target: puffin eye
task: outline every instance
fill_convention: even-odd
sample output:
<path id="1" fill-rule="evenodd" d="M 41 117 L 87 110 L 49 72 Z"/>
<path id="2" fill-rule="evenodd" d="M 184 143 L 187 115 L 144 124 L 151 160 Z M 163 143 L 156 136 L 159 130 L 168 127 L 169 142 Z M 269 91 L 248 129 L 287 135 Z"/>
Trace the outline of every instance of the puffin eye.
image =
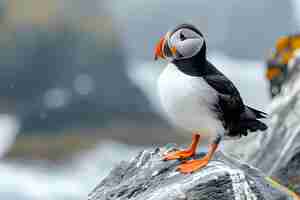
<path id="1" fill-rule="evenodd" d="M 187 38 L 185 36 L 181 31 L 180 33 L 180 40 L 183 41 Z"/>

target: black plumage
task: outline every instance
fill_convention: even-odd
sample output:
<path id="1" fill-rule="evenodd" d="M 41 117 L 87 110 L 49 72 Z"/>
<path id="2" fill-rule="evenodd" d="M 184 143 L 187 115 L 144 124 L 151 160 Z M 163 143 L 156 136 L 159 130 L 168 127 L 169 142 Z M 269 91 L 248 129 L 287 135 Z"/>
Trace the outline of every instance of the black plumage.
<path id="1" fill-rule="evenodd" d="M 244 104 L 239 92 L 233 83 L 221 72 L 212 64 L 207 60 L 206 55 L 206 46 L 205 41 L 200 51 L 194 56 L 190 58 L 184 59 L 175 59 L 171 62 L 177 66 L 179 70 L 188 75 L 193 76 L 197 76 L 202 78 L 213 88 L 218 92 L 218 100 L 215 106 L 215 111 L 222 122 L 224 127 L 228 131 L 227 136 L 239 136 L 246 135 L 250 132 L 259 131 L 257 130 L 263 131 L 267 129 L 267 127 L 264 123 L 258 120 L 265 118 L 267 115 L 263 112 L 250 107 Z M 185 24 L 180 26 L 176 27 L 175 31 L 183 27 L 188 28 L 199 31 L 190 25 Z"/>
<path id="2" fill-rule="evenodd" d="M 203 158 L 196 160 L 190 160 L 178 166 L 178 170 L 183 173 L 190 173 L 207 166 L 218 146 L 222 138 L 232 139 L 233 137 L 246 135 L 250 132 L 267 130 L 267 126 L 259 120 L 266 117 L 265 113 L 250 107 L 244 104 L 239 92 L 232 82 L 212 64 L 206 59 L 206 45 L 205 40 L 201 32 L 192 25 L 184 24 L 176 27 L 173 31 L 169 31 L 164 37 L 160 39 L 155 49 L 155 58 L 167 59 L 170 62 L 160 75 L 158 82 L 158 90 L 163 108 L 171 122 L 175 125 L 193 133 L 193 137 L 191 145 L 186 149 L 164 154 L 164 160 L 184 159 L 189 158 L 195 154 L 200 139 L 200 135 L 204 135 L 212 139 L 207 153 Z"/>

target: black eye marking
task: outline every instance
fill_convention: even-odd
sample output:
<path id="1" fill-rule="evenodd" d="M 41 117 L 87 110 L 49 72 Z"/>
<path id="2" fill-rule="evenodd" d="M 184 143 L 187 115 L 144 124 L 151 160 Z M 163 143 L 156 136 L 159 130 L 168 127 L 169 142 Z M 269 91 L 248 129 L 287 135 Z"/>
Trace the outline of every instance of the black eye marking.
<path id="1" fill-rule="evenodd" d="M 186 39 L 186 38 L 182 32 L 180 32 L 180 40 L 182 41 Z"/>

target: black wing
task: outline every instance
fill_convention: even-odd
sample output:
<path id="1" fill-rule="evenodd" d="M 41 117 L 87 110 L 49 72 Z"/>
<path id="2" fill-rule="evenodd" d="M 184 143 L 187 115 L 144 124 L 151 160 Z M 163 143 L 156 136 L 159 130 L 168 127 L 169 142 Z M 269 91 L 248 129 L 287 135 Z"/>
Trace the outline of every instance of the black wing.
<path id="1" fill-rule="evenodd" d="M 248 131 L 253 132 L 259 130 L 265 131 L 267 127 L 264 123 L 257 120 L 265 117 L 266 115 L 265 113 L 244 105 L 243 101 L 239 93 L 239 92 L 231 81 L 210 63 L 208 61 L 208 69 L 203 77 L 208 84 L 218 92 L 218 100 L 216 104 L 215 103 L 215 108 L 218 114 L 219 119 L 223 122 L 224 127 L 229 131 L 228 135 L 231 136 L 243 135 L 247 135 Z"/>
<path id="2" fill-rule="evenodd" d="M 238 91 L 232 82 L 223 75 L 211 75 L 205 76 L 203 77 L 208 84 L 218 92 L 218 94 L 219 98 L 224 105 L 227 109 L 239 111 L 244 111 L 245 107 L 243 103 L 242 99 Z"/>
<path id="3" fill-rule="evenodd" d="M 207 75 L 203 77 L 208 84 L 218 92 L 218 101 L 216 105 L 215 105 L 219 115 L 219 118 L 225 121 L 226 122 L 239 120 L 241 113 L 243 113 L 245 109 L 242 99 L 238 91 L 232 82 L 222 74 L 218 72 L 218 74 Z M 229 125 L 228 122 L 227 125 Z"/>

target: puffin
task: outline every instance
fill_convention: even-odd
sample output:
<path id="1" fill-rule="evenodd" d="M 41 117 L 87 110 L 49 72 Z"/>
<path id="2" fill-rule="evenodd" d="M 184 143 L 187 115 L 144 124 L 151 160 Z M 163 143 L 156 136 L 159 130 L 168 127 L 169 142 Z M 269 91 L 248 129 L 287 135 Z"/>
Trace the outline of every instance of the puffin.
<path id="1" fill-rule="evenodd" d="M 166 60 L 168 63 L 158 78 L 158 91 L 162 107 L 171 123 L 180 128 L 184 129 L 192 134 L 192 142 L 188 148 L 165 153 L 162 159 L 166 161 L 179 159 L 183 160 L 176 169 L 183 173 L 192 173 L 206 166 L 212 158 L 222 139 L 237 139 L 247 135 L 252 132 L 267 130 L 267 125 L 259 120 L 267 117 L 266 113 L 248 106 L 244 104 L 239 92 L 233 83 L 207 59 L 206 52 L 207 48 L 205 39 L 202 33 L 193 24 L 180 24 L 166 33 L 159 41 L 155 48 L 155 60 L 162 59 Z M 209 139 L 209 146 L 207 154 L 200 159 L 193 159 L 202 135 Z"/>

